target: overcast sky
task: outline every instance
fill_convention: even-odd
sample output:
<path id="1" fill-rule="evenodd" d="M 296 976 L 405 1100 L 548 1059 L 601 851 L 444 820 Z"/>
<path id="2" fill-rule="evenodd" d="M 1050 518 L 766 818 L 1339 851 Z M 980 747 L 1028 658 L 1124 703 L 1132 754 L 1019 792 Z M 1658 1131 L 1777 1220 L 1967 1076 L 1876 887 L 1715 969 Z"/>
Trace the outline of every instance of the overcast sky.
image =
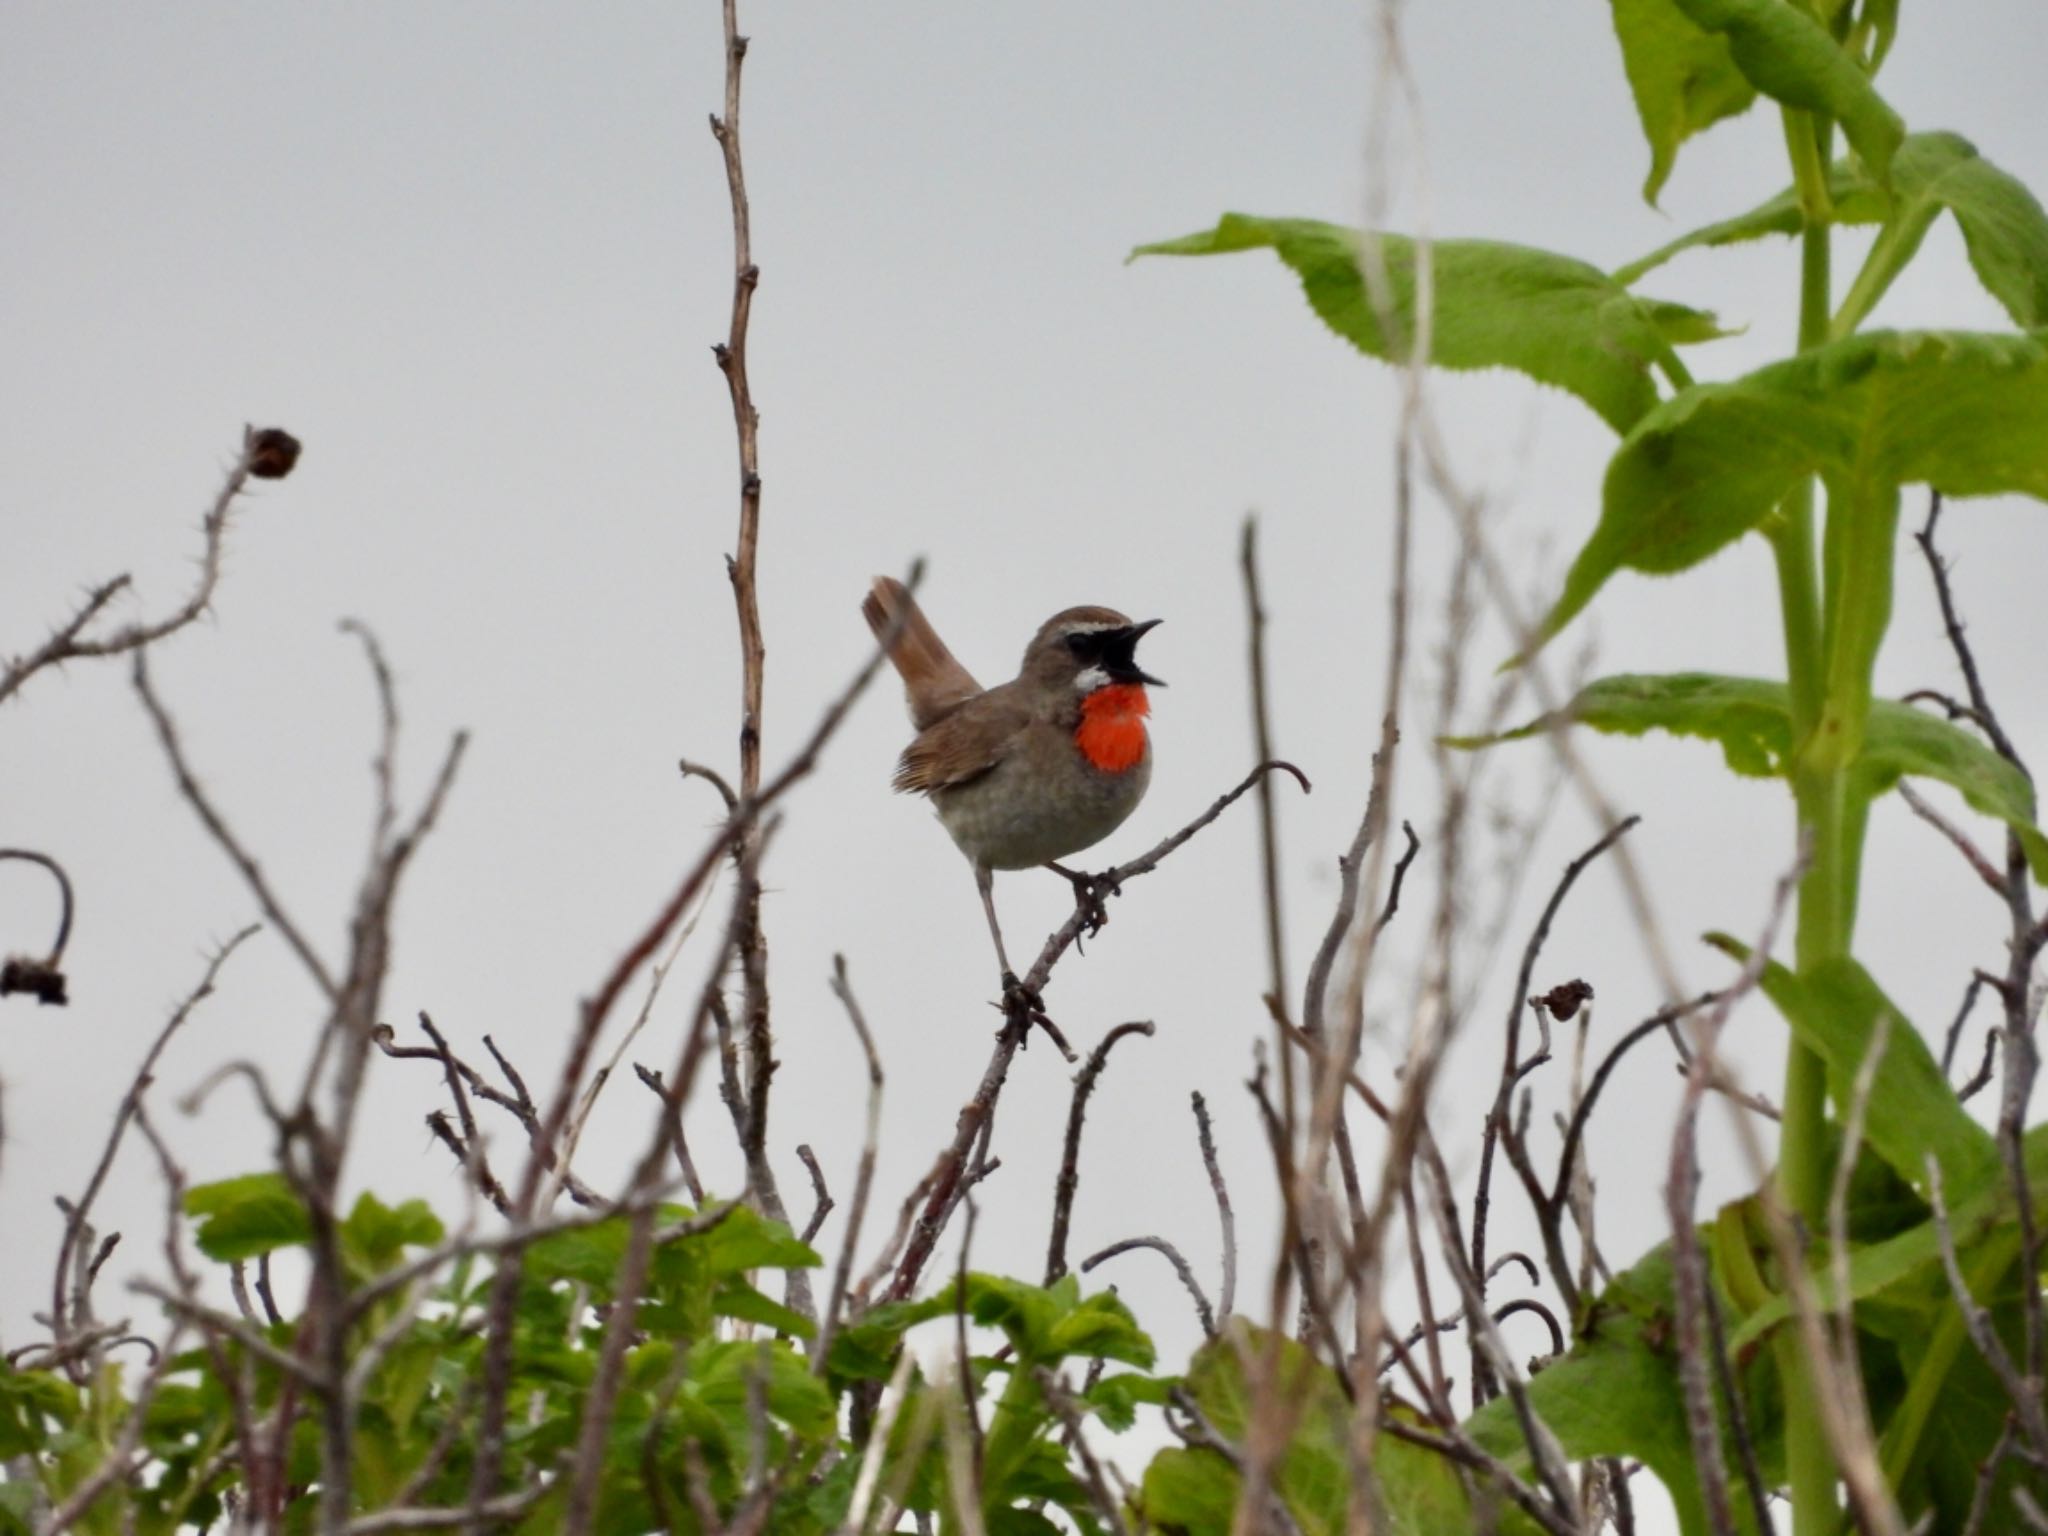
<path id="1" fill-rule="evenodd" d="M 139 612 L 162 612 L 188 587 L 201 517 L 247 421 L 288 427 L 307 443 L 299 472 L 244 506 L 213 616 L 152 656 L 195 763 L 316 943 L 337 954 L 370 823 L 374 696 L 342 616 L 372 624 L 399 671 L 413 796 L 456 727 L 474 735 L 454 801 L 405 890 L 386 1015 L 403 1030 L 423 1008 L 466 1050 L 489 1031 L 535 1079 L 552 1074 L 576 1006 L 700 847 L 717 806 L 675 760 L 733 761 L 738 661 L 724 562 L 736 522 L 731 417 L 708 347 L 726 329 L 731 228 L 708 114 L 721 94 L 716 6 L 492 4 L 8 6 L 0 55 L 0 650 L 27 650 L 93 580 L 133 571 Z M 1150 798 L 1089 863 L 1130 857 L 1190 816 L 1250 765 L 1236 528 L 1255 507 L 1265 531 L 1278 744 L 1317 784 L 1282 801 L 1294 976 L 1304 972 L 1362 796 L 1383 671 L 1396 377 L 1329 337 L 1270 256 L 1123 265 L 1132 244 L 1205 227 L 1224 209 L 1359 221 L 1375 51 L 1361 7 L 1303 1 L 941 6 L 753 4 L 744 133 L 761 280 L 751 361 L 763 422 L 762 598 L 769 653 L 766 759 L 780 761 L 863 653 L 857 602 L 871 574 L 928 558 L 927 609 L 984 681 L 1006 676 L 1039 620 L 1077 602 L 1164 618 L 1145 659 L 1161 675 Z M 252 900 L 180 802 L 119 663 L 39 677 L 0 721 L 0 840 L 63 858 L 81 891 L 70 1009 L 0 1008 L 0 1337 L 24 1342 L 60 1228 L 51 1194 L 80 1188 L 134 1062 Z M 889 1208 L 929 1161 L 988 1056 L 994 971 L 967 867 L 925 809 L 886 788 L 908 729 L 893 685 L 870 695 L 788 817 L 767 873 L 782 1070 L 773 1146 L 794 1191 L 803 1139 L 848 1183 L 861 1115 L 857 1050 L 824 985 L 833 952 L 845 951 L 891 1073 L 879 1196 Z M 1602 4 L 1432 0 L 1406 20 L 1427 135 L 1395 165 L 1401 222 L 1549 247 L 1610 266 L 1775 192 L 1786 179 L 1777 117 L 1760 111 L 1687 146 L 1657 212 L 1638 196 L 1648 162 Z M 1253 816 L 1235 814 L 1127 895 L 1107 933 L 1059 971 L 1049 1006 L 1083 1050 L 1121 1019 L 1155 1018 L 1159 1036 L 1122 1046 L 1090 1127 L 1073 1250 L 1154 1231 L 1213 1276 L 1218 1246 L 1186 1095 L 1208 1093 L 1256 1268 L 1264 1269 L 1270 1184 L 1243 1084 L 1263 1021 Z M 1728 782 L 1712 749 L 1665 740 L 1588 746 L 1611 796 L 1646 819 L 1635 841 L 1692 986 L 1726 974 L 1693 934 L 1756 927 L 1791 840 L 1779 786 Z M 1458 472 L 1497 508 L 1503 547 L 1541 591 L 1589 529 L 1611 435 L 1576 401 L 1497 375 L 1438 384 Z M 2048 185 L 2048 12 L 2032 0 L 1910 7 L 1882 88 L 1913 129 L 1955 129 L 2036 189 Z M 1860 949 L 1923 1029 L 1945 1022 L 1971 966 L 2000 959 L 1991 901 L 1894 799 L 1875 818 Z M 319 1004 L 278 938 L 245 949 L 161 1069 L 162 1119 L 197 1179 L 247 1171 L 269 1155 L 235 1093 L 186 1120 L 167 1101 L 238 1054 L 296 1080 Z M 1610 671 L 1778 669 L 1769 563 L 1752 540 L 1675 583 L 1620 577 L 1583 622 Z M 1946 525 L 1974 635 L 2015 736 L 2042 741 L 2038 588 L 2048 529 L 2031 503 L 1965 504 Z M 1031 1276 L 1040 1268 L 1069 1071 L 1034 1047 L 1010 1081 L 977 1261 Z M 1661 1236 L 1660 1182 L 1677 1077 L 1647 1048 L 1629 1064 L 1591 1134 L 1611 1256 L 1628 1260 Z M 1748 330 L 1691 356 L 1700 377 L 1737 374 L 1788 347 L 1797 279 L 1792 247 L 1689 256 L 1644 284 Z M 1539 981 L 1592 980 L 1597 1049 L 1659 1002 L 1609 877 L 1588 880 L 1558 926 Z M 354 1181 L 455 1206 L 449 1161 L 423 1130 L 431 1074 L 380 1063 Z M 1943 223 L 1876 323 L 2004 327 Z M 1437 1116 L 1468 1174 L 1513 965 L 1493 969 Z M 1924 577 L 1905 563 L 1881 690 L 1951 683 Z M 1175 1360 L 1197 1335 L 1172 1278 L 1143 1254 L 1112 1271 Z M 160 1200 L 134 1147 L 102 1212 L 145 1258 Z M 48 891 L 20 866 L 0 877 L 0 948 L 45 943 Z M 1014 949 L 1064 914 L 1060 882 L 1022 874 L 997 883 Z M 1593 824 L 1567 803 L 1540 848 L 1509 946 Z M 643 1137 L 648 1103 L 629 1081 L 587 1144 L 596 1177 Z M 1783 1033 L 1760 1005 L 1737 1016 L 1758 1085 L 1776 1094 Z M 1435 810 L 1417 716 L 1396 810 L 1426 832 Z M 1421 922 L 1398 941 L 1373 1013 L 1399 1019 Z M 682 1024 L 681 987 L 640 1056 L 664 1061 Z M 1427 507 L 1419 570 L 1440 586 L 1442 513 Z M 1747 1173 L 1716 1155 L 1703 1201 L 1738 1193 Z M 719 1106 L 699 1096 L 696 1141 L 719 1143 Z"/>

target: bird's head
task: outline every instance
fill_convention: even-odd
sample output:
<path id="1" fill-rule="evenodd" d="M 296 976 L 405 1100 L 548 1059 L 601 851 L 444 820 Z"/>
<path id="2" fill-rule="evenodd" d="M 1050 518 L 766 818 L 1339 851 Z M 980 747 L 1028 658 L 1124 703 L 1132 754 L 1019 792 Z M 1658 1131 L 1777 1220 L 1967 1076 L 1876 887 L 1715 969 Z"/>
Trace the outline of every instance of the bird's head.
<path id="1" fill-rule="evenodd" d="M 1044 623 L 1026 649 L 1022 671 L 1042 686 L 1085 697 L 1106 686 L 1165 686 L 1164 681 L 1140 669 L 1135 658 L 1136 645 L 1160 620 L 1134 623 L 1120 612 L 1105 607 L 1086 606 L 1067 609 Z"/>

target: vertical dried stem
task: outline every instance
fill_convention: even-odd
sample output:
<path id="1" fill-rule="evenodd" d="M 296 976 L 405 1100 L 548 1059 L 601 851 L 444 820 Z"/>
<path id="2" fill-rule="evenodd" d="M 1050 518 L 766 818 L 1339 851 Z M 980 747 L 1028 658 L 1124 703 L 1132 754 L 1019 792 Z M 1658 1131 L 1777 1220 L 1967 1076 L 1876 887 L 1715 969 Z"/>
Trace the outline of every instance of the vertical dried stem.
<path id="1" fill-rule="evenodd" d="M 739 519 L 736 552 L 726 562 L 736 606 L 742 660 L 742 713 L 739 746 L 741 799 L 753 799 L 760 790 L 765 653 L 758 599 L 757 570 L 761 492 L 758 452 L 759 413 L 752 397 L 747 351 L 752 302 L 761 275 L 752 257 L 750 209 L 741 150 L 741 82 L 749 40 L 738 32 L 737 0 L 722 0 L 725 69 L 723 113 L 710 118 L 711 132 L 722 150 L 733 225 L 734 284 L 727 340 L 713 347 L 716 361 L 728 385 L 735 425 L 739 473 Z M 787 1213 L 767 1151 L 770 1087 L 776 1066 L 769 1012 L 767 945 L 757 896 L 743 915 L 737 945 L 743 992 L 742 1023 L 748 1058 L 747 1113 L 742 1140 L 750 1197 L 769 1218 L 787 1222 Z M 787 1274 L 789 1305 L 807 1317 L 815 1317 L 808 1276 L 800 1269 Z M 747 857 L 758 836 L 758 826 L 747 827 L 733 850 L 736 860 Z"/>
<path id="2" fill-rule="evenodd" d="M 1243 524 L 1240 557 L 1247 607 L 1250 686 L 1256 758 L 1262 762 L 1273 759 L 1265 637 L 1266 618 L 1257 555 L 1257 517 L 1248 514 Z M 1285 936 L 1279 871 L 1277 815 L 1273 786 L 1263 779 L 1258 788 L 1262 884 L 1272 1006 L 1284 1009 L 1290 993 L 1286 967 Z M 1275 1051 L 1280 1073 L 1280 1096 L 1283 1119 L 1292 1132 L 1296 1098 L 1292 1056 L 1282 1025 L 1276 1020 Z"/>

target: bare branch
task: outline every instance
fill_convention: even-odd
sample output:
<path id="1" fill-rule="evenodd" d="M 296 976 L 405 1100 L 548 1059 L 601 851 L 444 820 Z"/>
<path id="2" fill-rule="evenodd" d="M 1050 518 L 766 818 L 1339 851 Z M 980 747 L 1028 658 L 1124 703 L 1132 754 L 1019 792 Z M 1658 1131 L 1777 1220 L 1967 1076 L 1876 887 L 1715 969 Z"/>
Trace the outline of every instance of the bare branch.
<path id="1" fill-rule="evenodd" d="M 1197 1122 L 1200 1151 L 1218 1209 L 1222 1235 L 1222 1275 L 1218 1314 L 1218 1323 L 1229 1320 L 1234 1308 L 1238 1260 L 1234 1215 L 1227 1187 L 1220 1168 L 1209 1115 L 1203 1095 L 1199 1091 L 1191 1093 L 1191 1104 Z"/>
<path id="2" fill-rule="evenodd" d="M 2003 879 L 1985 855 L 1961 829 L 1949 821 L 1913 788 L 1910 781 L 1902 778 L 1896 787 L 1916 816 L 1931 826 L 1954 846 L 1986 886 L 2003 899 L 2005 892 Z"/>
<path id="3" fill-rule="evenodd" d="M 157 1064 L 170 1040 L 202 1002 L 211 995 L 220 972 L 232 953 L 257 930 L 254 926 L 244 928 L 216 950 L 207 963 L 199 983 L 175 1009 L 145 1055 L 116 1114 L 115 1122 L 83 1194 L 67 1211 L 65 1228 L 56 1260 L 52 1302 L 52 1334 L 62 1342 L 68 1327 L 66 1311 L 67 1277 L 92 1208 L 103 1187 L 128 1128 L 136 1116 L 144 1094 L 153 1083 Z"/>
<path id="4" fill-rule="evenodd" d="M 1167 1259 L 1193 1299 L 1205 1336 L 1213 1338 L 1217 1335 L 1216 1315 L 1191 1266 L 1173 1245 L 1156 1236 L 1141 1236 L 1123 1240 L 1105 1247 L 1082 1262 L 1080 1272 L 1085 1274 L 1104 1262 L 1123 1253 L 1140 1249 L 1155 1251 Z"/>
<path id="5" fill-rule="evenodd" d="M 869 1028 L 851 988 L 843 955 L 835 955 L 831 989 L 843 1006 L 864 1053 L 869 1081 L 866 1125 L 850 1212 L 812 1356 L 814 1374 L 822 1374 L 827 1364 L 831 1342 L 836 1333 L 872 1187 L 879 1140 L 884 1071 Z"/>
<path id="6" fill-rule="evenodd" d="M 198 581 L 186 599 L 162 620 L 135 623 L 103 639 L 82 638 L 85 630 L 115 596 L 131 584 L 126 573 L 92 589 L 79 611 L 55 631 L 45 644 L 27 657 L 12 660 L 0 674 L 0 703 L 16 692 L 36 672 L 74 659 L 104 657 L 142 649 L 192 623 L 208 608 L 220 578 L 225 537 L 233 506 L 251 478 L 280 478 L 289 472 L 301 449 L 297 441 L 280 429 L 245 426 L 241 451 L 202 523 L 204 541 Z"/>
<path id="7" fill-rule="evenodd" d="M 204 826 L 238 870 L 270 923 L 282 935 L 329 1003 L 338 1000 L 341 988 L 334 975 L 276 897 L 256 860 L 237 839 L 207 795 L 187 761 L 170 715 L 150 685 L 145 651 L 137 649 L 131 680 L 153 723 L 180 790 Z"/>
<path id="8" fill-rule="evenodd" d="M 1487 1270 L 1486 1241 L 1491 1202 L 1491 1180 L 1497 1142 L 1507 1123 L 1513 1095 L 1520 1082 L 1549 1055 L 1546 1049 L 1524 1062 L 1520 1052 L 1520 1031 L 1523 1009 L 1528 1005 L 1537 961 L 1561 906 L 1583 870 L 1640 823 L 1640 816 L 1630 816 L 1613 825 L 1592 845 L 1568 863 L 1525 946 L 1509 1008 L 1504 1035 L 1503 1058 L 1492 1106 L 1484 1123 L 1470 1239 L 1471 1267 L 1481 1278 L 1479 1284 L 1483 1295 Z M 1472 1361 L 1474 1395 L 1479 1402 L 1494 1394 L 1491 1374 L 1474 1341 Z"/>
<path id="9" fill-rule="evenodd" d="M 796 1150 L 798 1158 L 804 1165 L 812 1181 L 815 1198 L 814 1210 L 800 1236 L 800 1240 L 808 1244 L 816 1235 L 835 1206 L 835 1202 L 829 1192 L 824 1173 L 811 1147 L 807 1144 L 799 1144 Z"/>
<path id="10" fill-rule="evenodd" d="M 1149 1020 L 1119 1024 L 1106 1035 L 1074 1078 L 1062 1160 L 1055 1188 L 1055 1199 L 1044 1284 L 1049 1286 L 1067 1272 L 1066 1251 L 1071 1208 L 1079 1180 L 1079 1158 L 1087 1104 L 1117 1042 L 1129 1035 L 1153 1036 L 1156 1027 Z"/>

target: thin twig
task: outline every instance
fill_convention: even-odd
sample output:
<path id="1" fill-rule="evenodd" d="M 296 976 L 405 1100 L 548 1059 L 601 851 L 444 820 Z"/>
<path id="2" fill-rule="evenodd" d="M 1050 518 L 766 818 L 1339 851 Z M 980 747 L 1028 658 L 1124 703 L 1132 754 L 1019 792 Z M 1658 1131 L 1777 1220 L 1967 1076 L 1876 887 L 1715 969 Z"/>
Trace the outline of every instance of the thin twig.
<path id="1" fill-rule="evenodd" d="M 1182 1254 L 1170 1243 L 1156 1236 L 1138 1236 L 1109 1245 L 1083 1261 L 1080 1266 L 1080 1273 L 1088 1273 L 1100 1264 L 1123 1253 L 1140 1249 L 1155 1251 L 1167 1259 L 1192 1297 L 1205 1337 L 1214 1338 L 1217 1332 L 1216 1314 L 1192 1269 Z"/>
<path id="2" fill-rule="evenodd" d="M 0 703 L 16 693 L 35 672 L 75 659 L 111 656 L 144 648 L 193 623 L 208 608 L 221 576 L 225 538 L 233 507 L 252 476 L 279 479 L 299 452 L 299 444 L 280 429 L 245 426 L 242 447 L 201 526 L 204 540 L 195 587 L 177 608 L 160 620 L 134 623 L 101 640 L 81 638 L 85 630 L 114 597 L 131 585 L 131 578 L 125 573 L 92 589 L 79 611 L 57 629 L 39 650 L 10 662 L 0 674 Z"/>
<path id="3" fill-rule="evenodd" d="M 1234 1215 L 1227 1186 L 1220 1168 L 1209 1115 L 1203 1095 L 1197 1090 L 1191 1094 L 1191 1102 L 1198 1129 L 1198 1140 L 1205 1168 L 1218 1209 L 1222 1246 L 1222 1270 L 1218 1314 L 1219 1324 L 1229 1319 L 1234 1309 L 1237 1277 L 1237 1250 Z"/>
<path id="4" fill-rule="evenodd" d="M 829 1191 L 824 1173 L 811 1147 L 806 1143 L 796 1147 L 797 1156 L 805 1167 L 812 1181 L 815 1199 L 813 1212 L 800 1236 L 800 1241 L 808 1244 L 816 1235 L 836 1205 Z"/>
<path id="5" fill-rule="evenodd" d="M 1493 1103 L 1484 1123 L 1470 1237 L 1471 1268 L 1482 1277 L 1487 1273 L 1486 1241 L 1491 1205 L 1491 1182 L 1497 1143 L 1507 1123 L 1514 1092 L 1524 1078 L 1548 1055 L 1542 1051 L 1524 1062 L 1520 1052 L 1520 1031 L 1523 1011 L 1528 1005 L 1535 968 L 1555 918 L 1582 871 L 1641 822 L 1639 816 L 1630 816 L 1608 829 L 1596 842 L 1567 864 L 1525 946 L 1510 1003 L 1504 1034 L 1503 1056 Z M 1491 1374 L 1474 1338 L 1471 1361 L 1475 1402 L 1481 1402 L 1494 1395 Z M 1563 1169 L 1571 1166 L 1569 1155 Z"/>
<path id="6" fill-rule="evenodd" d="M 869 1083 L 866 1125 L 849 1216 L 812 1356 L 814 1374 L 823 1375 L 846 1296 L 848 1281 L 870 1197 L 878 1148 L 884 1073 L 869 1027 L 851 988 L 843 955 L 835 955 L 831 988 L 845 1010 L 864 1053 Z"/>
<path id="7" fill-rule="evenodd" d="M 212 994 L 220 972 L 233 952 L 257 930 L 253 925 L 236 933 L 210 957 L 198 985 L 178 1005 L 148 1050 L 116 1114 L 115 1122 L 84 1192 L 66 1213 L 65 1231 L 59 1244 L 52 1298 L 52 1333 L 60 1342 L 67 1333 L 66 1302 L 67 1278 L 80 1237 L 92 1208 L 101 1191 L 129 1125 L 133 1122 L 145 1093 L 153 1083 L 156 1066 L 170 1040 L 202 1002 Z"/>
<path id="8" fill-rule="evenodd" d="M 180 790 L 210 834 L 235 865 L 270 923 L 282 936 L 330 1004 L 338 999 L 341 990 L 334 974 L 286 912 L 255 859 L 237 839 L 203 789 L 185 757 L 173 720 L 150 685 L 145 650 L 136 650 L 132 674 L 133 684 L 153 723 Z"/>
<path id="9" fill-rule="evenodd" d="M 1071 1211 L 1079 1180 L 1079 1161 L 1086 1108 L 1115 1043 L 1129 1035 L 1153 1036 L 1156 1027 L 1149 1020 L 1123 1023 L 1110 1030 L 1075 1076 L 1060 1168 L 1058 1172 L 1044 1284 L 1049 1286 L 1067 1272 L 1066 1250 Z"/>

